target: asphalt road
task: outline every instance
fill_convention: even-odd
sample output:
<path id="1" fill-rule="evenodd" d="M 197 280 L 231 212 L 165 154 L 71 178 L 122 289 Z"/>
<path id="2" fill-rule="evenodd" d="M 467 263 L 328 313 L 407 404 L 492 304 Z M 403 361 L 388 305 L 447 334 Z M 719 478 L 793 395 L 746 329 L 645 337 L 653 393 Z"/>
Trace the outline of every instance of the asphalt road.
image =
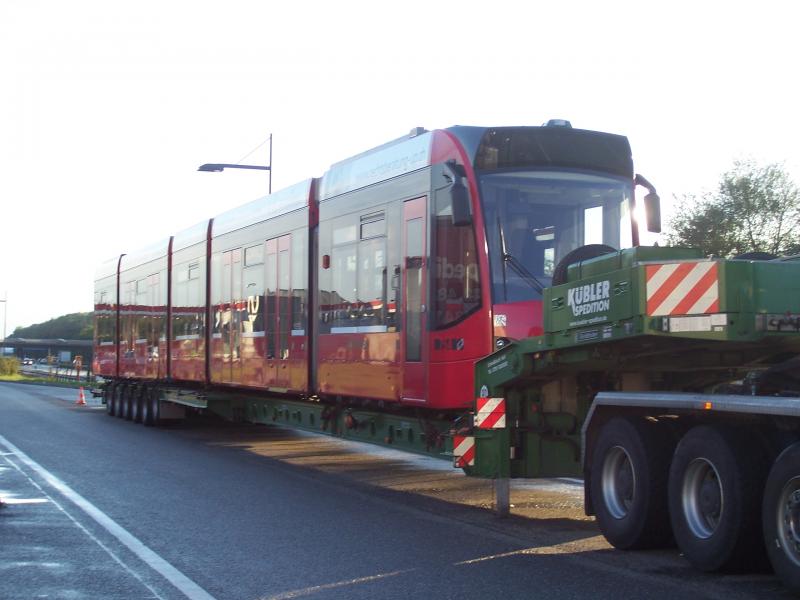
<path id="1" fill-rule="evenodd" d="M 101 406 L 75 407 L 75 391 L 4 383 L 0 387 L 0 497 L 6 504 L 0 511 L 0 598 L 191 598 L 202 599 L 321 598 L 664 598 L 788 598 L 770 575 L 717 576 L 694 573 L 673 550 L 650 553 L 620 553 L 598 545 L 591 522 L 554 524 L 534 529 L 526 519 L 500 521 L 485 511 L 417 494 L 370 486 L 355 478 L 270 456 L 255 450 L 294 435 L 275 429 L 196 420 L 156 430 L 107 416 Z M 295 438 L 294 457 L 314 456 L 317 437 Z"/>

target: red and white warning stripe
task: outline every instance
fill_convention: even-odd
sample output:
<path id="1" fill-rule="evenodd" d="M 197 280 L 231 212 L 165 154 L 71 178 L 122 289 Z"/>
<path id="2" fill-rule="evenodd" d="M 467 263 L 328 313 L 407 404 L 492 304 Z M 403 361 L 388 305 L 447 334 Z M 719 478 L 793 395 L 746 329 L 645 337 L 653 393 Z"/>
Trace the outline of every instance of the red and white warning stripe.
<path id="1" fill-rule="evenodd" d="M 719 312 L 719 292 L 717 263 L 713 261 L 697 261 L 655 265 L 646 265 L 647 316 L 653 316 L 704 314 Z"/>
<path id="2" fill-rule="evenodd" d="M 454 435 L 453 440 L 454 467 L 461 468 L 468 466 L 474 466 L 475 462 L 475 438 L 472 436 L 462 436 Z"/>
<path id="3" fill-rule="evenodd" d="M 476 401 L 476 412 L 474 422 L 475 426 L 481 429 L 497 429 L 506 427 L 506 406 L 504 398 L 493 398 L 479 397 Z"/>

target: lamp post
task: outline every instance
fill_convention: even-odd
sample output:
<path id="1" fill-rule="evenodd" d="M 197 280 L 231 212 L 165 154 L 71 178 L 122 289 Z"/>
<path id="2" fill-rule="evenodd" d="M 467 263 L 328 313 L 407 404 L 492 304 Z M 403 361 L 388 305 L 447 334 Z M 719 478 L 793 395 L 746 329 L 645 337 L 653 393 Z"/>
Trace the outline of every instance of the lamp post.
<path id="1" fill-rule="evenodd" d="M 0 302 L 4 303 L 4 308 L 3 331 L 3 338 L 2 340 L 5 344 L 6 336 L 7 314 L 7 292 L 6 290 L 4 297 Z M 3 344 L 2 350 L 2 354 L 5 355 L 5 347 Z"/>
<path id="2" fill-rule="evenodd" d="M 271 195 L 271 178 L 272 172 L 271 168 L 272 160 L 272 134 L 269 135 L 269 165 L 265 166 L 255 165 L 233 164 L 221 163 L 207 163 L 198 167 L 198 171 L 209 172 L 220 172 L 227 168 L 261 170 L 269 171 L 269 192 Z"/>

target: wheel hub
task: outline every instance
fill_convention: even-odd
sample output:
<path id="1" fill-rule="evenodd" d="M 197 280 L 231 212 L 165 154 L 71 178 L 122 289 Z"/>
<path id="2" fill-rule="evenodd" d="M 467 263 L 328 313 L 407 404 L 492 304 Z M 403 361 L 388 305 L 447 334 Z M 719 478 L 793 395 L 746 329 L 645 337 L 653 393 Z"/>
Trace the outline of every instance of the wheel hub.
<path id="1" fill-rule="evenodd" d="M 779 530 L 786 554 L 795 563 L 800 566 L 800 477 L 796 477 L 787 483 L 781 495 L 781 499 L 779 507 Z"/>
<path id="2" fill-rule="evenodd" d="M 703 458 L 697 458 L 690 463 L 685 473 L 682 494 L 682 505 L 686 521 L 693 535 L 702 539 L 708 539 L 714 534 L 720 522 L 724 504 L 724 498 L 721 484 L 717 470 L 711 462 Z"/>
<path id="3" fill-rule="evenodd" d="M 620 446 L 615 446 L 608 451 L 603 464 L 602 479 L 603 498 L 606 506 L 613 518 L 622 519 L 626 517 L 634 504 L 635 486 L 635 474 L 631 460 L 625 449 Z"/>
<path id="4" fill-rule="evenodd" d="M 624 463 L 617 473 L 616 478 L 616 483 L 619 496 L 625 499 L 632 499 L 633 493 L 633 472 L 629 461 L 625 461 Z"/>
<path id="5" fill-rule="evenodd" d="M 715 481 L 705 479 L 701 485 L 699 501 L 700 510 L 704 514 L 714 519 L 718 519 L 721 511 L 721 490 Z"/>

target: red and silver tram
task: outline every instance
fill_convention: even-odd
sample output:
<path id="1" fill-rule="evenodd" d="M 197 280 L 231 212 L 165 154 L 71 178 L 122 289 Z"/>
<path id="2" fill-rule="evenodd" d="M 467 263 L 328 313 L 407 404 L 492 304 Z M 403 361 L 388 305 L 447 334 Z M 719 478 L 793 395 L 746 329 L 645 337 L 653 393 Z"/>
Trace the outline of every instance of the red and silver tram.
<path id="1" fill-rule="evenodd" d="M 473 402 L 473 363 L 507 341 L 542 333 L 541 290 L 552 282 L 561 258 L 586 245 L 622 247 L 638 243 L 634 221 L 634 177 L 629 143 L 624 136 L 574 129 L 562 123 L 539 127 L 456 127 L 434 131 L 414 130 L 412 134 L 333 165 L 321 178 L 308 180 L 202 222 L 152 246 L 111 259 L 98 269 L 95 290 L 95 373 L 113 381 L 160 382 L 167 386 L 254 392 L 324 399 L 371 401 L 443 411 L 468 409 Z"/>

